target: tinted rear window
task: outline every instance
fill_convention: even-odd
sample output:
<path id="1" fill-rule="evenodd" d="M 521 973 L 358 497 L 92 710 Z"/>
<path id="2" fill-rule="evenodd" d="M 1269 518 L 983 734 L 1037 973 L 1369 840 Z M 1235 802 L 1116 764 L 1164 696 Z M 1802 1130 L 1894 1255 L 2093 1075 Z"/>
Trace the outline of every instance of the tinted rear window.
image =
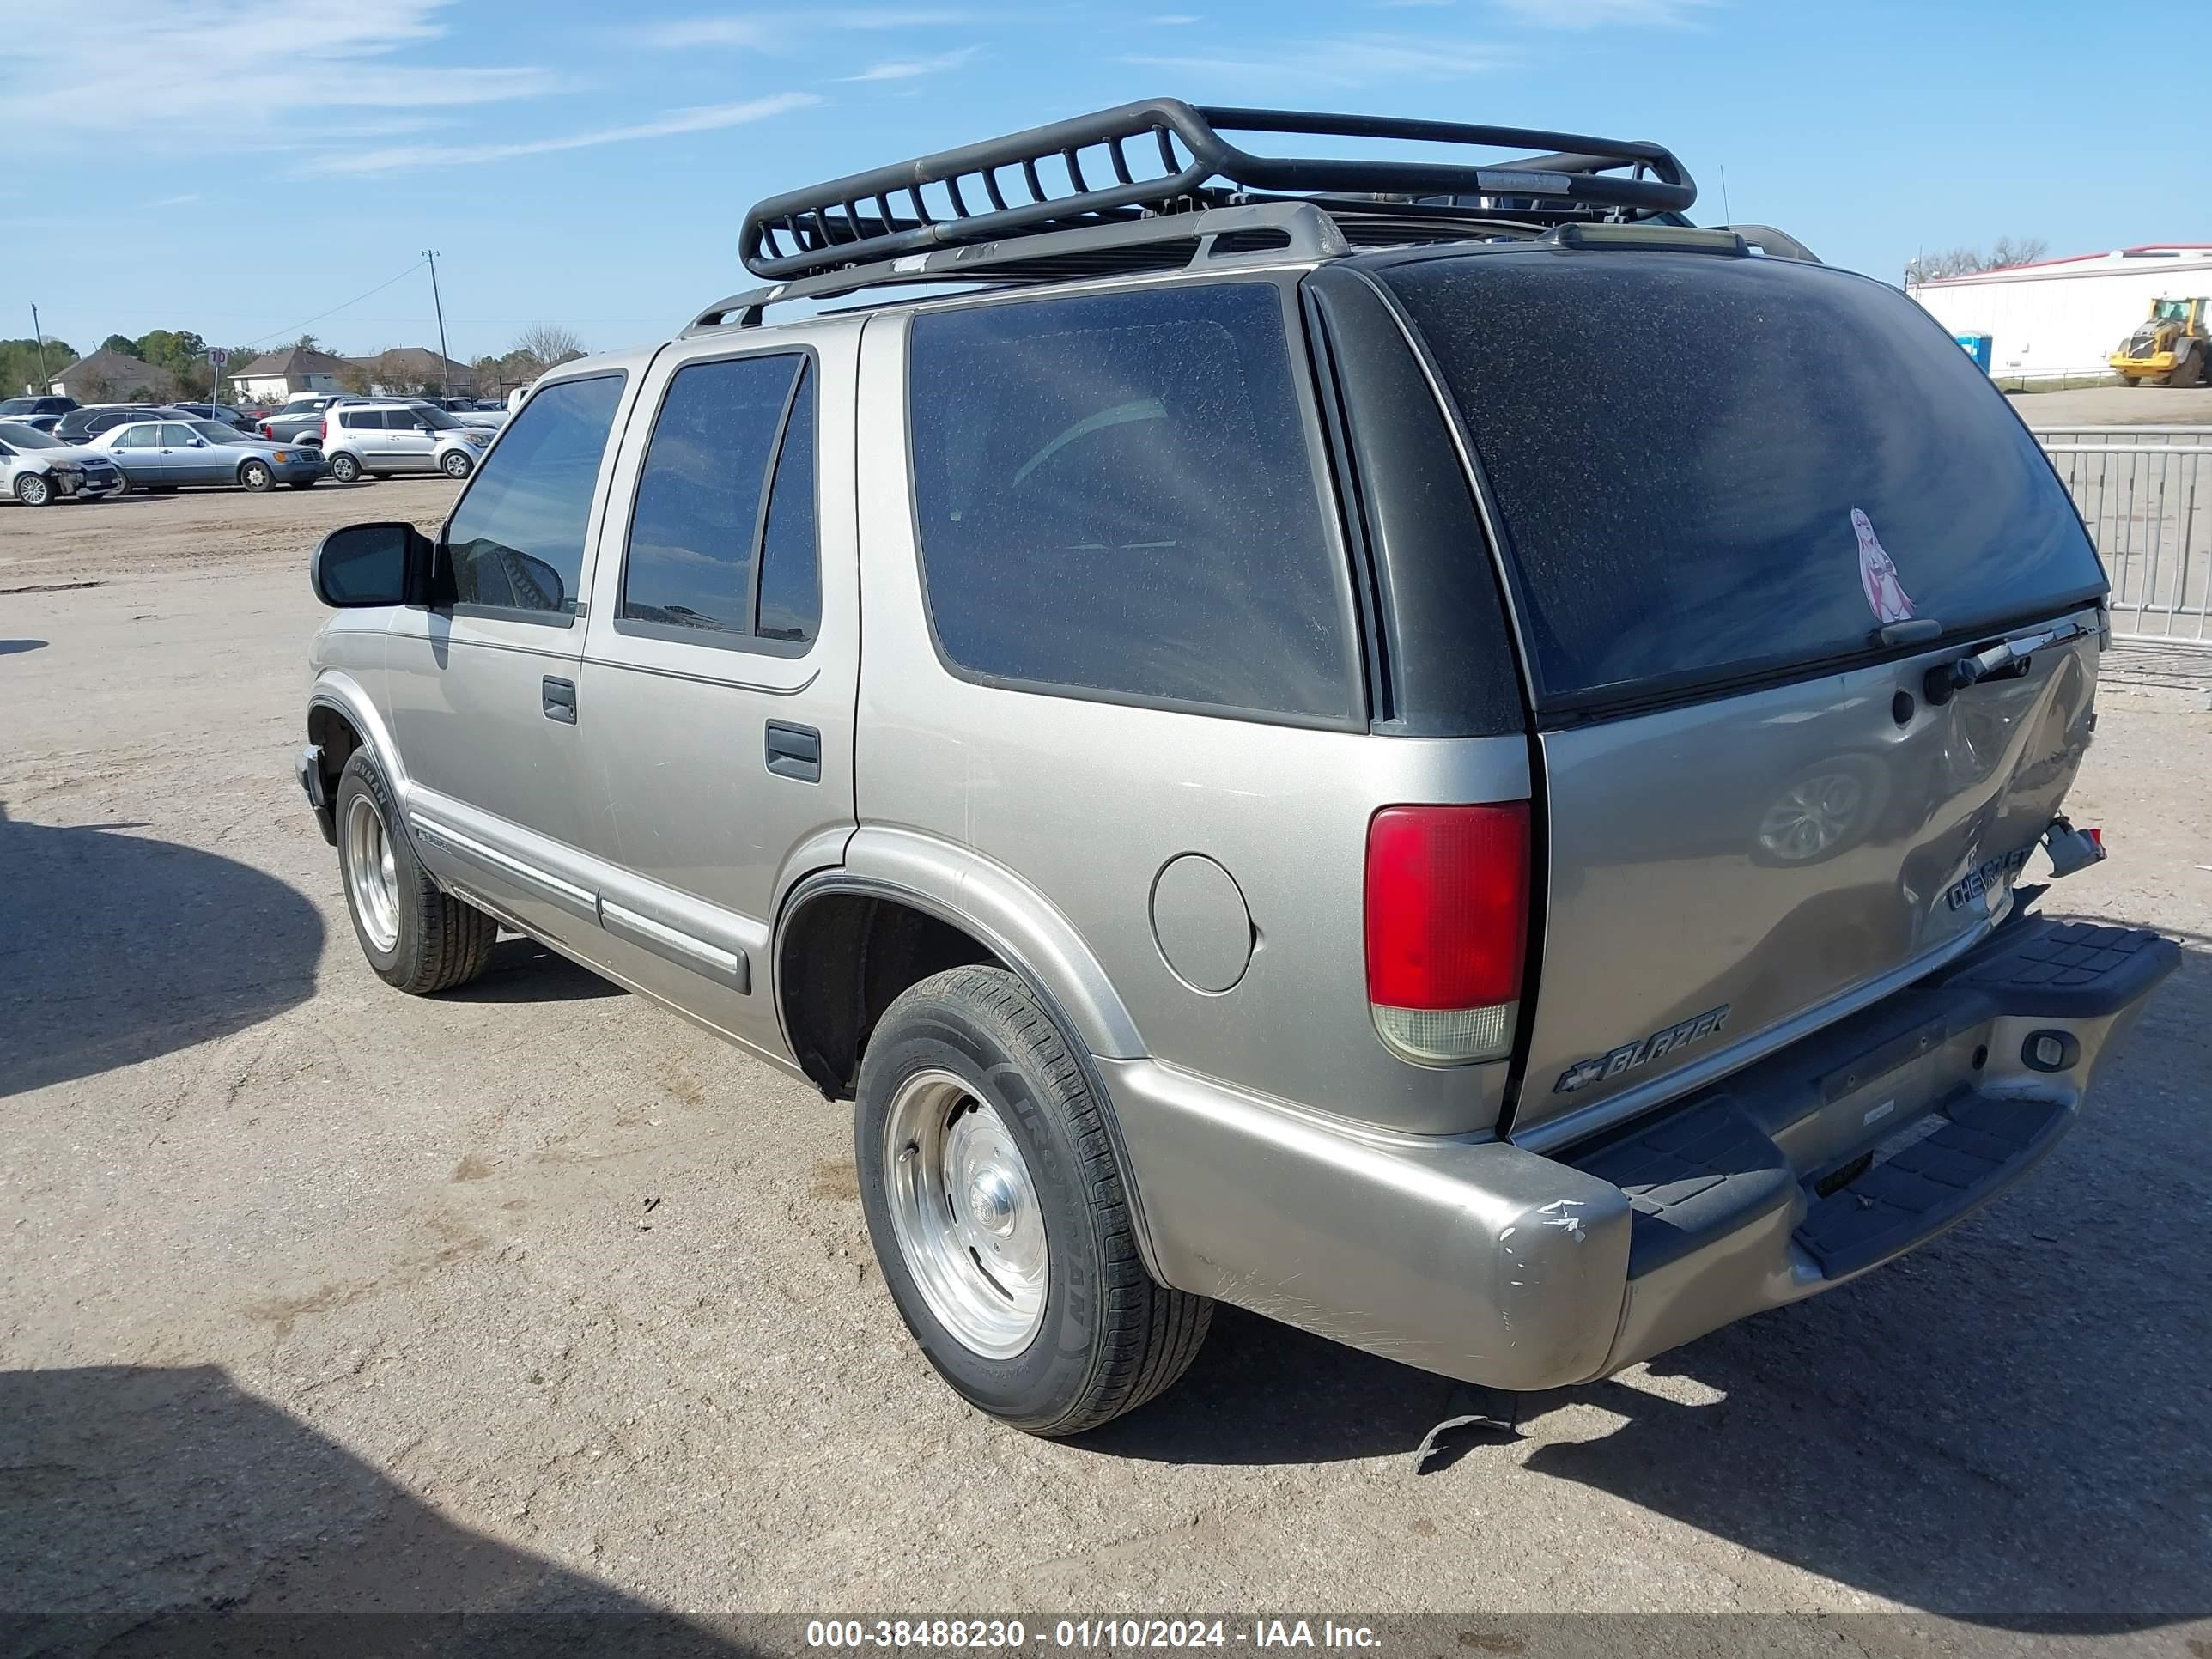
<path id="1" fill-rule="evenodd" d="M 1412 315 L 1464 418 L 1504 521 L 1525 632 L 1547 701 L 1581 699 L 1632 685 L 1693 681 L 1869 650 L 1884 621 L 1932 617 L 1951 631 L 1991 625 L 2100 590 L 2103 574 L 2069 500 L 2030 437 L 1979 370 L 1911 301 L 1879 284 L 1838 271 L 1782 260 L 1613 251 L 1576 255 L 1515 252 L 1413 263 L 1382 273 Z"/>
<path id="2" fill-rule="evenodd" d="M 1232 283 L 967 307 L 918 316 L 913 329 L 910 371 L 915 489 L 930 614 L 941 649 L 953 663 L 986 678 L 1153 701 L 1340 721 L 1351 717 L 1355 683 L 1341 560 L 1328 539 L 1297 399 L 1279 289 L 1269 283 Z"/>

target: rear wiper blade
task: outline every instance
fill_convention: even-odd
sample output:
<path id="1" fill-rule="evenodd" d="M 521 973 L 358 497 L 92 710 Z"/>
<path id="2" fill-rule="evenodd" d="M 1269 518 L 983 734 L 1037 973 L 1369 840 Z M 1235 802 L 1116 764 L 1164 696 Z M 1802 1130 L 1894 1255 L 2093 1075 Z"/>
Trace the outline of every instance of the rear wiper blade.
<path id="1" fill-rule="evenodd" d="M 2079 621 L 2070 621 L 2038 633 L 2002 641 L 1982 651 L 1929 670 L 1923 686 L 1929 702 L 1941 704 L 1956 692 L 1988 679 L 2006 675 L 2007 671 L 2025 664 L 2036 651 L 2087 636 L 2094 629 Z"/>

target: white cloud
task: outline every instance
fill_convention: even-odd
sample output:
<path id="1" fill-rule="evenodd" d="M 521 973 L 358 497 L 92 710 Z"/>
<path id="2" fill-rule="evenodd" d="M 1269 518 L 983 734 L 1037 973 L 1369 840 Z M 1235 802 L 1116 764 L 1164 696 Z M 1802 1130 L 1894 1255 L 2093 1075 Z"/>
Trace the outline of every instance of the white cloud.
<path id="1" fill-rule="evenodd" d="M 560 88 L 562 79 L 544 68 L 521 65 L 458 66 L 400 60 L 398 55 L 442 38 L 449 0 L 112 0 L 89 27 L 82 20 L 40 32 L 37 53 L 15 65 L 21 76 L 0 84 L 0 123 L 18 142 L 158 130 L 205 133 L 218 142 L 250 143 L 277 135 L 305 115 L 333 110 L 453 109 L 538 95 Z"/>
<path id="2" fill-rule="evenodd" d="M 775 52 L 791 49 L 799 35 L 811 27 L 869 32 L 968 26 L 984 20 L 971 11 L 891 7 L 879 7 L 805 12 L 717 14 L 671 20 L 638 30 L 634 38 L 647 46 L 667 50 L 713 46 Z"/>
<path id="3" fill-rule="evenodd" d="M 841 78 L 848 82 L 873 82 L 909 80 L 957 68 L 974 59 L 981 49 L 973 46 L 922 58 L 876 64 L 855 75 Z"/>
<path id="4" fill-rule="evenodd" d="M 163 209 L 185 206 L 198 203 L 204 198 L 199 193 L 193 192 L 174 195 L 155 200 L 149 204 L 150 208 Z"/>
<path id="5" fill-rule="evenodd" d="M 1272 82 L 1352 88 L 1398 81 L 1453 81 L 1495 70 L 1513 63 L 1512 54 L 1489 45 L 1397 34 L 1370 33 L 1288 42 L 1266 50 L 1245 46 L 1171 55 L 1132 55 L 1122 61 L 1136 65 L 1206 76 L 1216 82 Z"/>
<path id="6" fill-rule="evenodd" d="M 791 92 L 746 101 L 670 111 L 649 121 L 540 138 L 485 143 L 424 143 L 372 149 L 335 151 L 312 161 L 303 171 L 320 174 L 352 176 L 390 173 L 458 166 L 478 166 L 520 157 L 732 127 L 821 103 L 811 94 Z"/>
<path id="7" fill-rule="evenodd" d="M 1494 0 L 1495 4 L 1516 21 L 1536 27 L 1581 31 L 1609 27 L 1684 27 L 1723 0 Z"/>

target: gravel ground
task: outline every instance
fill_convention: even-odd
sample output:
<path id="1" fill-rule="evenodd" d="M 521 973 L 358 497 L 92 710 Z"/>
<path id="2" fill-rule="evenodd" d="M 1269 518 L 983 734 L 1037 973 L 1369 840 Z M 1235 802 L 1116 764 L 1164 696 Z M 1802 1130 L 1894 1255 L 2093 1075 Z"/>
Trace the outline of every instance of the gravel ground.
<path id="1" fill-rule="evenodd" d="M 935 1381 L 879 1286 L 855 1199 L 847 1112 L 525 941 L 504 942 L 489 978 L 434 1002 L 389 992 L 362 961 L 333 864 L 291 781 L 315 607 L 302 558 L 323 528 L 365 517 L 440 518 L 451 486 L 420 481 L 252 497 L 218 493 L 0 514 L 0 1605 L 63 1613 L 177 1607 L 884 1612 L 1249 1610 L 1937 1613 L 1952 1617 L 1906 1639 L 1878 1620 L 1849 1626 L 1855 1650 L 1968 1650 L 2087 1613 L 2148 1617 L 2145 1651 L 2182 1652 L 2175 1622 L 2212 1607 L 2212 1449 L 2207 1442 L 2212 1217 L 2203 1175 L 2212 987 L 2212 714 L 2176 692 L 2116 688 L 2074 803 L 2116 854 L 2053 894 L 2064 913 L 2156 924 L 2186 939 L 2190 957 L 2106 1068 L 2087 1121 L 2022 1188 L 1909 1261 L 1809 1304 L 1753 1319 L 1601 1385 L 1534 1401 L 1523 1432 L 1416 1476 L 1410 1454 L 1452 1401 L 1446 1382 L 1224 1310 L 1198 1367 L 1160 1404 L 1073 1444 L 1030 1440 L 969 1413 Z M 1695 1626 L 1643 1650 L 1717 1651 Z"/>

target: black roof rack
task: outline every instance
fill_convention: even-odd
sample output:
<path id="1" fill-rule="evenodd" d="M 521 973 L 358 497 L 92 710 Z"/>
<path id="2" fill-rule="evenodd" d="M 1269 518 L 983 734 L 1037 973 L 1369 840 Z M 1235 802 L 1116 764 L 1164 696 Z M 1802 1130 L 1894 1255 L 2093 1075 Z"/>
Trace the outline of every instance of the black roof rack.
<path id="1" fill-rule="evenodd" d="M 1455 220 L 1461 215 L 1540 226 L 1580 220 L 1682 214 L 1696 201 L 1696 185 L 1677 159 L 1660 145 L 1534 130 L 1407 118 L 1194 106 L 1155 98 L 771 197 L 746 213 L 739 247 L 746 268 L 763 279 L 801 279 L 950 247 L 1128 222 L 1157 215 L 1273 199 L 1300 200 L 1382 227 L 1389 219 Z M 1308 137 L 1368 138 L 1516 152 L 1502 160 L 1386 160 L 1255 155 L 1222 137 L 1222 130 Z"/>

